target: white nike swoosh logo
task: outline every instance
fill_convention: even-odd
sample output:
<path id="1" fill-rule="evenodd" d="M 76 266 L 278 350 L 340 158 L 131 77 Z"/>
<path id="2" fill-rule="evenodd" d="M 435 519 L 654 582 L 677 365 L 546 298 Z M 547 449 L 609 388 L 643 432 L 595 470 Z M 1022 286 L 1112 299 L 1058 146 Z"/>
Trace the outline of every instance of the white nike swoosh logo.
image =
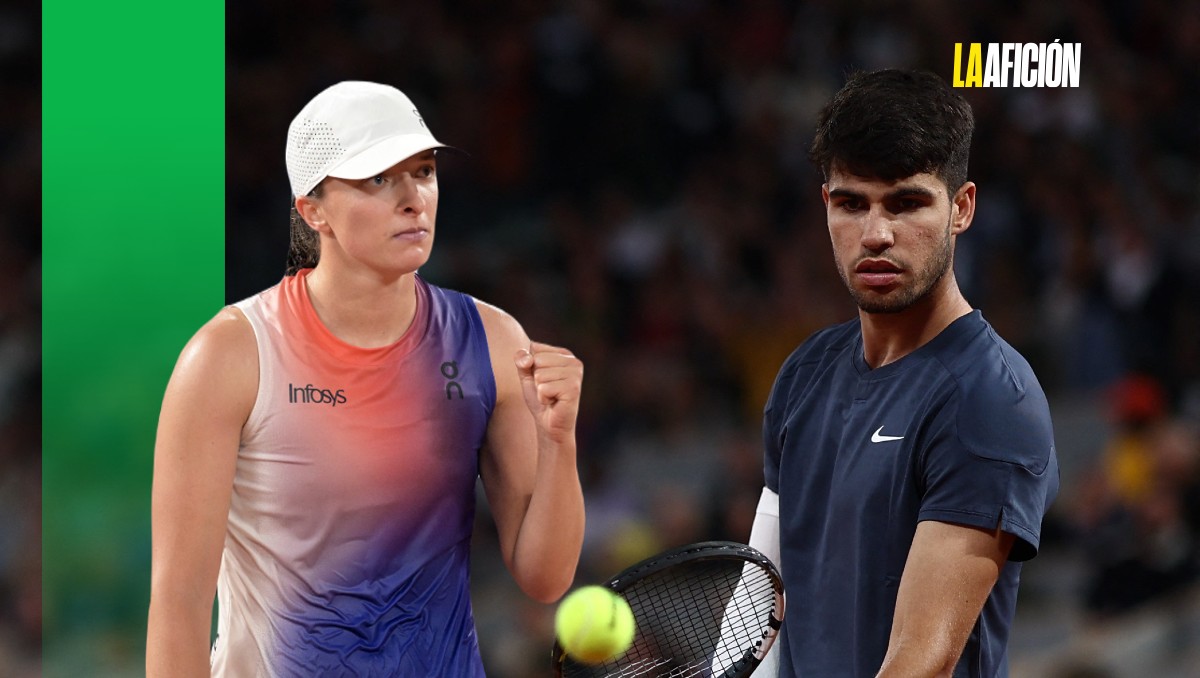
<path id="1" fill-rule="evenodd" d="M 873 433 L 871 437 L 871 442 L 876 443 L 899 440 L 903 439 L 904 436 L 886 436 L 881 434 L 883 427 L 882 425 L 878 430 Z"/>

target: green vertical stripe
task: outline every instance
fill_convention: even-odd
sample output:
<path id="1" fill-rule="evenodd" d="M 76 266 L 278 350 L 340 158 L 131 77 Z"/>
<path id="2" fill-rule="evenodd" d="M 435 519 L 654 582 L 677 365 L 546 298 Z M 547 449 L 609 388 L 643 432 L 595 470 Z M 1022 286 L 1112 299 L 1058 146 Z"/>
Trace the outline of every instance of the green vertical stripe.
<path id="1" fill-rule="evenodd" d="M 175 359 L 187 339 L 223 303 L 224 191 L 224 8 L 223 4 L 146 2 L 90 3 L 50 0 L 43 3 L 43 361 L 43 560 L 45 676 L 136 675 L 142 664 L 149 569 L 149 498 L 155 425 L 162 392 Z"/>

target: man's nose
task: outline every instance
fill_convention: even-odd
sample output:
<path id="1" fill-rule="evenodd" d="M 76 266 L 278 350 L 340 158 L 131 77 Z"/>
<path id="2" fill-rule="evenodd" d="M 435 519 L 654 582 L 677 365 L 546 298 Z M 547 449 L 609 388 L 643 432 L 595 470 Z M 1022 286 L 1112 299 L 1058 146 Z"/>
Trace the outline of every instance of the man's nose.
<path id="1" fill-rule="evenodd" d="M 873 252 L 880 252 L 894 246 L 893 222 L 884 214 L 883 208 L 874 205 L 864 219 L 861 243 L 864 248 Z"/>

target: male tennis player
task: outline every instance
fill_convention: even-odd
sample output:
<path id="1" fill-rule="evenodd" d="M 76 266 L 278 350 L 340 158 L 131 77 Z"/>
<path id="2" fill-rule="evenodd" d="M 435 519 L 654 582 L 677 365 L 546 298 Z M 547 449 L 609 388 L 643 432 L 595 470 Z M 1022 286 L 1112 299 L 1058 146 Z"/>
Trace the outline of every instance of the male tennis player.
<path id="1" fill-rule="evenodd" d="M 1047 400 L 1029 365 L 962 296 L 953 271 L 955 241 L 972 225 L 977 187 L 966 178 L 973 121 L 970 105 L 934 74 L 886 70 L 854 75 L 822 111 L 810 155 L 825 177 L 822 192 L 836 266 L 859 310 L 857 319 L 816 332 L 783 363 L 764 414 L 765 484 L 750 542 L 779 563 L 789 604 L 781 635 L 761 670 L 767 675 L 808 678 L 864 676 L 1007 676 L 1006 647 L 1015 606 L 1021 562 L 1036 555 L 1042 519 L 1058 488 L 1058 471 Z"/>

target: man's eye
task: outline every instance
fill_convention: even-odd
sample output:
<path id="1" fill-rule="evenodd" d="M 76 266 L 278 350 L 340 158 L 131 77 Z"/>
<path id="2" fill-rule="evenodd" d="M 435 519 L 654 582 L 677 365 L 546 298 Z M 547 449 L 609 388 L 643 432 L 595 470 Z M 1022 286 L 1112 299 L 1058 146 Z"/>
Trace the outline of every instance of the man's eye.
<path id="1" fill-rule="evenodd" d="M 433 176 L 435 172 L 435 168 L 431 165 L 425 165 L 419 170 L 420 176 L 424 177 L 428 177 Z"/>
<path id="2" fill-rule="evenodd" d="M 379 186 L 383 185 L 386 181 L 386 177 L 383 175 L 377 175 L 370 180 L 373 185 Z"/>

